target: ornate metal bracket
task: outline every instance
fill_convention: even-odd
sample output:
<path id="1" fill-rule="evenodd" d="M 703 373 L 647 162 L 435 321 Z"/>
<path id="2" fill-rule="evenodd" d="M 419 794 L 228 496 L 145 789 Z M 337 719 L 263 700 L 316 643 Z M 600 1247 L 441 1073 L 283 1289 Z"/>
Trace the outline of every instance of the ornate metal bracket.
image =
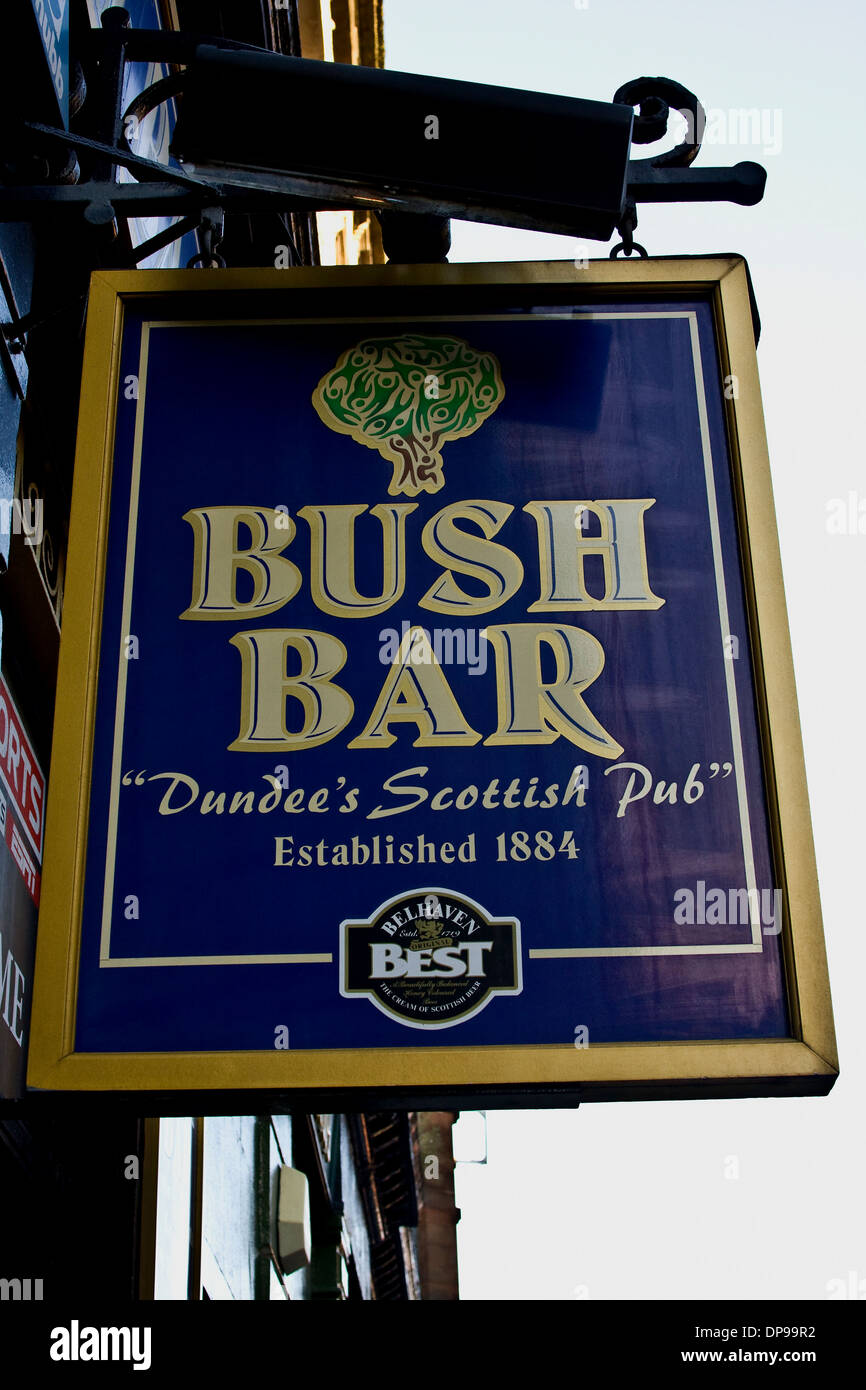
<path id="1" fill-rule="evenodd" d="M 640 77 L 621 86 L 614 95 L 613 102 L 640 106 L 633 127 L 632 144 L 642 145 L 654 143 L 666 134 L 671 110 L 679 111 L 686 119 L 687 127 L 684 139 L 671 149 L 643 159 L 629 161 L 627 176 L 627 197 L 622 220 L 617 227 L 623 241 L 609 253 L 613 259 L 622 251 L 627 257 L 635 250 L 645 257 L 647 252 L 632 240 L 637 221 L 636 203 L 641 202 L 702 201 L 728 201 L 745 206 L 755 205 L 762 200 L 766 182 L 766 171 L 757 163 L 744 161 L 727 168 L 704 168 L 696 171 L 690 167 L 700 151 L 706 123 L 705 111 L 697 96 L 679 83 L 664 77 Z"/>
<path id="2" fill-rule="evenodd" d="M 666 134 L 671 106 L 687 119 L 686 138 L 672 150 L 653 156 L 648 160 L 631 162 L 630 169 L 635 164 L 650 164 L 655 168 L 688 166 L 693 162 L 700 150 L 705 124 L 705 113 L 697 97 L 682 85 L 670 79 L 645 77 L 632 80 L 619 88 L 613 98 L 614 103 L 640 106 L 633 126 L 632 143 L 642 145 L 653 143 Z"/>

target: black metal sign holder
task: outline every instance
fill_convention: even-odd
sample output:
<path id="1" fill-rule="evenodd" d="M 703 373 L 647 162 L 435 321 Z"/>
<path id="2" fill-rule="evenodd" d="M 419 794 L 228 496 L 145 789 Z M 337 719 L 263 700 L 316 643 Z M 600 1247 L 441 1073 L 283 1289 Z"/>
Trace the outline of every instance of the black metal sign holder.
<path id="1" fill-rule="evenodd" d="M 347 185 L 340 199 L 310 198 L 228 182 L 209 182 L 134 154 L 126 134 L 156 106 L 182 93 L 186 68 L 195 64 L 199 46 L 257 53 L 250 45 L 218 37 L 131 28 L 127 10 L 114 6 L 102 14 L 102 29 L 91 32 L 86 58 L 89 111 L 95 136 L 87 136 L 32 121 L 20 122 L 20 136 L 56 153 L 67 152 L 67 167 L 76 170 L 78 153 L 90 156 L 90 177 L 82 182 L 4 185 L 0 189 L 0 221 L 82 220 L 94 228 L 110 228 L 120 219 L 156 215 L 180 220 L 134 248 L 127 238 L 119 262 L 131 267 L 191 231 L 198 230 L 201 250 L 197 265 L 221 265 L 218 250 L 225 213 L 310 212 L 324 210 L 369 209 L 375 201 Z M 700 148 L 706 118 L 696 95 L 667 78 L 639 78 L 618 89 L 613 103 L 638 106 L 632 133 L 633 144 L 650 144 L 664 136 L 672 109 L 681 112 L 687 119 L 686 139 L 668 152 L 628 162 L 625 201 L 617 228 L 622 239 L 610 255 L 648 254 L 634 239 L 638 203 L 730 201 L 747 207 L 762 200 L 767 172 L 751 160 L 729 167 L 691 168 Z M 409 205 L 391 197 L 387 211 L 379 211 L 386 254 L 394 262 L 445 261 L 450 243 L 449 219 L 434 211 L 423 211 L 424 199 L 412 199 Z M 162 63 L 175 70 L 143 91 L 125 111 L 121 107 L 126 63 Z M 33 324 L 30 315 L 1 327 L 13 350 Z M 451 214 L 473 220 L 474 209 L 454 204 Z M 137 182 L 117 183 L 116 170 L 127 169 Z M 563 230 L 561 225 L 540 230 Z"/>

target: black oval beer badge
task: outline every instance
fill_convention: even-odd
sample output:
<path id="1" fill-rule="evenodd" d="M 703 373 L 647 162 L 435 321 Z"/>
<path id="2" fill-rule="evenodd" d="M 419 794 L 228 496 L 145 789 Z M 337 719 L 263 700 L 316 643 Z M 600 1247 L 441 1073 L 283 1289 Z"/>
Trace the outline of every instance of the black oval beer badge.
<path id="1" fill-rule="evenodd" d="M 452 1027 L 479 1013 L 495 994 L 522 992 L 520 925 L 516 919 L 494 919 L 472 899 L 440 888 L 423 888 L 388 900 L 368 920 L 346 920 L 341 923 L 340 991 L 344 998 L 365 994 L 383 1013 L 407 1026 L 427 1029 Z"/>

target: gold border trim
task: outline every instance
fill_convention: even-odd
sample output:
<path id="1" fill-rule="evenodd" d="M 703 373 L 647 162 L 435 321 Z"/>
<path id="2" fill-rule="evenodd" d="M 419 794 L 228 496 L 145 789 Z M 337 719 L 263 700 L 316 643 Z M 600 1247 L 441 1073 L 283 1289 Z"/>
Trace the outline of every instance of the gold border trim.
<path id="1" fill-rule="evenodd" d="M 46 1089 L 109 1091 L 326 1087 L 593 1084 L 822 1078 L 827 1090 L 838 1069 L 815 861 L 745 263 L 736 255 L 701 258 L 661 258 L 631 263 L 602 260 L 579 272 L 571 262 L 312 268 L 289 270 L 99 272 L 92 276 L 70 532 L 71 537 L 58 688 L 58 731 L 52 755 L 28 1075 L 29 1086 Z M 723 372 L 738 378 L 738 398 L 725 402 L 741 534 L 742 563 L 751 631 L 756 636 L 755 673 L 772 832 L 784 878 L 788 910 L 783 934 L 793 1039 L 606 1045 L 589 1047 L 451 1047 L 286 1053 L 75 1054 L 73 1032 L 88 804 L 86 788 L 92 753 L 92 734 L 112 448 L 124 303 L 155 309 L 163 297 L 175 298 L 179 313 L 191 311 L 198 295 L 220 291 L 243 298 L 293 289 L 419 287 L 561 286 L 588 300 L 604 293 L 633 300 L 663 289 L 673 297 L 711 294 Z"/>
<path id="2" fill-rule="evenodd" d="M 835 1077 L 836 1067 L 802 1042 L 784 1039 L 729 1043 L 628 1043 L 578 1047 L 464 1047 L 371 1049 L 353 1053 L 348 1051 L 142 1054 L 69 1054 L 40 1072 L 38 1084 L 44 1089 L 97 1091 L 272 1090 L 351 1088 L 480 1085 L 586 1085 L 607 1083 L 715 1081 L 737 1078 Z"/>

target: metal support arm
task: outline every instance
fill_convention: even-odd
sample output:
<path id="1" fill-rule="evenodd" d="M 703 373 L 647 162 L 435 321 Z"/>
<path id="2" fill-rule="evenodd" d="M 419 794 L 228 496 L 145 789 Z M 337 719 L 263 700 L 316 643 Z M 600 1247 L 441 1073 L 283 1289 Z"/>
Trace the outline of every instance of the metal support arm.
<path id="1" fill-rule="evenodd" d="M 484 220 L 483 211 L 435 201 L 431 196 L 396 195 L 385 181 L 361 189 L 338 177 L 315 188 L 305 176 L 287 178 L 290 188 L 256 187 L 256 178 L 242 184 L 230 175 L 211 183 L 134 154 L 120 131 L 114 144 L 29 121 L 22 129 L 39 139 L 96 156 L 97 179 L 78 185 L 0 186 L 0 221 L 34 220 L 73 214 L 98 227 L 119 218 L 155 215 L 185 219 L 149 242 L 147 255 L 201 222 L 204 209 L 220 207 L 225 212 L 308 212 L 323 210 L 387 209 L 393 225 L 395 216 L 427 219 L 460 216 Z M 633 143 L 651 143 L 665 135 L 671 107 L 687 117 L 688 137 L 672 150 L 645 160 L 629 160 L 619 229 L 627 245 L 636 226 L 636 203 L 729 201 L 749 207 L 762 199 L 767 174 L 760 165 L 746 161 L 729 168 L 692 169 L 704 129 L 704 111 L 695 95 L 667 78 L 640 78 L 618 89 L 613 103 L 641 106 L 633 127 Z M 249 45 L 215 38 L 129 28 L 125 10 L 106 11 L 107 26 L 88 35 L 92 51 L 112 65 L 119 85 L 126 61 L 195 65 L 200 46 L 263 53 Z M 174 73 L 140 94 L 130 111 L 139 115 L 181 90 L 183 74 Z M 569 232 L 569 226 L 527 213 L 524 225 L 543 231 Z M 119 184 L 104 177 L 111 166 L 123 167 L 141 181 Z"/>

